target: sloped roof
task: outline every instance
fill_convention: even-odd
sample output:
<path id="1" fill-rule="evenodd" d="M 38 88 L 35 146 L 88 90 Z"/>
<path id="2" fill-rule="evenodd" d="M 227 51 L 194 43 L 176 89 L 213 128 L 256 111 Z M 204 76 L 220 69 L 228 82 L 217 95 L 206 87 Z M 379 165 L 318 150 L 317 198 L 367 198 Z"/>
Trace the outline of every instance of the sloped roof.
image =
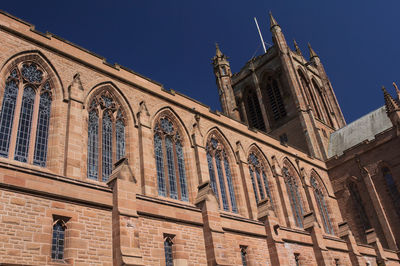
<path id="1" fill-rule="evenodd" d="M 355 121 L 336 131 L 331 134 L 330 139 L 328 150 L 328 158 L 332 157 L 336 155 L 341 155 L 346 150 L 366 140 L 373 140 L 377 134 L 386 130 L 392 127 L 393 125 L 391 121 L 386 114 L 386 110 L 385 105 L 373 111 Z"/>

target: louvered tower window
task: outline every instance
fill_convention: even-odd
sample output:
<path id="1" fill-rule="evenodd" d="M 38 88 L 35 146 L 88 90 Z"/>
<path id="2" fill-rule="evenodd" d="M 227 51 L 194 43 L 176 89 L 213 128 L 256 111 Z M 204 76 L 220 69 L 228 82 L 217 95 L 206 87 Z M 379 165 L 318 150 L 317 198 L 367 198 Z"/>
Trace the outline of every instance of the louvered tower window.
<path id="1" fill-rule="evenodd" d="M 318 97 L 320 101 L 321 103 L 322 101 L 322 106 L 324 111 L 327 118 L 327 123 L 331 126 L 333 126 L 333 124 L 329 110 L 323 94 L 320 87 L 318 86 L 316 81 L 313 78 L 312 82 L 314 87 L 317 92 Z"/>
<path id="2" fill-rule="evenodd" d="M 47 161 L 47 152 L 52 94 L 49 76 L 39 65 L 33 62 L 23 62 L 16 65 L 10 72 L 6 80 L 0 115 L 0 156 L 13 159 L 25 163 L 31 163 L 45 168 Z"/>
<path id="3" fill-rule="evenodd" d="M 266 93 L 268 100 L 269 105 L 273 119 L 276 120 L 286 116 L 286 112 L 279 86 L 277 80 L 270 77 L 269 77 L 267 81 L 266 89 Z"/>
<path id="4" fill-rule="evenodd" d="M 154 131 L 154 149 L 156 162 L 156 166 L 158 186 L 158 191 L 159 195 L 181 200 L 188 201 L 188 192 L 186 178 L 184 155 L 181 136 L 176 126 L 171 122 L 172 120 L 166 116 L 161 116 L 156 123 Z"/>
<path id="5" fill-rule="evenodd" d="M 309 104 L 314 111 L 316 115 L 319 120 L 322 120 L 321 113 L 318 105 L 315 99 L 315 96 L 312 90 L 311 89 L 309 82 L 307 82 L 303 74 L 299 69 L 298 71 L 298 75 L 299 73 L 300 78 L 303 88 L 303 90 L 307 96 Z"/>
<path id="6" fill-rule="evenodd" d="M 125 156 L 125 148 L 126 144 L 125 135 L 125 123 L 124 113 L 120 105 L 115 101 L 115 97 L 107 90 L 103 90 L 102 92 L 94 96 L 89 107 L 88 132 L 88 161 L 87 170 L 88 178 L 91 179 L 106 182 L 111 174 L 115 162 Z"/>
<path id="7" fill-rule="evenodd" d="M 207 157 L 211 186 L 218 200 L 220 207 L 222 206 L 223 210 L 228 211 L 237 212 L 237 208 L 231 173 L 229 161 L 224 147 L 217 139 L 215 136 L 211 136 L 208 141 L 206 146 L 207 152 Z"/>
<path id="8" fill-rule="evenodd" d="M 260 130 L 265 131 L 265 126 L 260 107 L 259 100 L 255 91 L 251 89 L 248 93 L 247 97 L 248 115 L 249 126 L 252 127 L 256 128 Z"/>
<path id="9" fill-rule="evenodd" d="M 311 184 L 313 188 L 315 198 L 322 220 L 324 227 L 326 233 L 331 234 L 333 235 L 334 233 L 329 214 L 327 206 L 324 195 L 320 187 L 314 177 L 311 177 Z"/>
<path id="10" fill-rule="evenodd" d="M 272 203 L 272 200 L 269 183 L 268 182 L 265 167 L 263 163 L 261 163 L 255 153 L 250 153 L 248 160 L 250 175 L 256 200 L 257 203 L 267 197 Z"/>
<path id="11" fill-rule="evenodd" d="M 294 176 L 289 172 L 288 168 L 284 167 L 283 169 L 283 173 L 286 186 L 293 214 L 295 220 L 296 226 L 301 227 L 303 227 L 303 218 L 304 214 L 302 202 L 299 191 L 298 186 L 298 185 Z"/>

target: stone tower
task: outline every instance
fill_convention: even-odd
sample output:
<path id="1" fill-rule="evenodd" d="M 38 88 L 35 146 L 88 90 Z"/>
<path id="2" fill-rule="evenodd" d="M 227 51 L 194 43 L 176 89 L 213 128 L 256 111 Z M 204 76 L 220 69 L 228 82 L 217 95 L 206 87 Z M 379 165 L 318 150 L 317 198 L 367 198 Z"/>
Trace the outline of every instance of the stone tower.
<path id="1" fill-rule="evenodd" d="M 221 103 L 224 113 L 233 117 L 232 112 L 237 105 L 241 121 L 256 129 L 263 131 L 281 140 L 282 145 L 289 144 L 307 152 L 311 156 L 321 159 L 326 159 L 329 137 L 331 133 L 345 125 L 345 121 L 329 80 L 320 59 L 313 49 L 308 44 L 310 57 L 307 61 L 304 57 L 295 41 L 295 51 L 290 50 L 279 24 L 270 12 L 270 30 L 272 34 L 273 46 L 268 49 L 266 53 L 251 59 L 239 72 L 232 75 L 230 71 L 229 63 L 217 46 L 217 53 L 214 59 L 214 69 L 220 94 Z"/>

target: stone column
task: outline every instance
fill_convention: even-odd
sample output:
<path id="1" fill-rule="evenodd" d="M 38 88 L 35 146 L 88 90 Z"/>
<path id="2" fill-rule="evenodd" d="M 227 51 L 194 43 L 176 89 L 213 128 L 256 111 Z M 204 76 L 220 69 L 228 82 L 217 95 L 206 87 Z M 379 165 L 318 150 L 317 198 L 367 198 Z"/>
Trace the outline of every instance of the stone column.
<path id="1" fill-rule="evenodd" d="M 136 203 L 136 193 L 137 189 L 136 180 L 126 158 L 123 158 L 117 162 L 108 182 L 108 186 L 112 189 L 113 197 L 112 224 L 113 265 L 125 265 L 129 266 L 138 265 L 143 265 L 142 256 L 139 241 L 139 227 Z"/>
<path id="2" fill-rule="evenodd" d="M 140 103 L 139 112 L 137 113 L 139 128 L 139 153 L 140 163 L 141 185 L 141 192 L 146 195 L 157 195 L 157 185 L 156 170 L 155 160 L 153 155 L 154 151 L 153 137 L 153 133 L 151 129 L 150 119 L 150 115 L 147 109 L 145 102 L 144 101 Z"/>
<path id="3" fill-rule="evenodd" d="M 286 248 L 285 249 L 284 242 L 280 234 L 279 225 L 279 221 L 275 215 L 270 201 L 267 198 L 259 202 L 258 207 L 258 220 L 262 221 L 264 224 L 267 236 L 267 243 L 270 256 L 271 265 L 284 266 L 289 264 L 289 255 Z"/>
<path id="4" fill-rule="evenodd" d="M 347 222 L 343 222 L 339 224 L 339 232 L 338 236 L 341 238 L 346 241 L 347 246 L 349 253 L 350 260 L 353 266 L 362 266 L 366 265 L 366 261 L 363 258 L 359 251 L 358 246 L 355 239 L 353 234 L 350 230 L 348 225 Z"/>
<path id="5" fill-rule="evenodd" d="M 83 130 L 85 125 L 83 117 L 84 117 L 83 101 L 84 95 L 79 73 L 76 73 L 72 82 L 68 88 L 68 107 L 66 131 L 66 139 L 64 166 L 64 175 L 73 178 L 79 179 L 86 178 L 86 172 L 84 169 L 88 166 L 84 165 L 87 157 L 82 158 L 82 146 L 85 146 L 83 138 L 87 136 L 87 130 Z"/>
<path id="6" fill-rule="evenodd" d="M 224 232 L 222 228 L 222 223 L 219 211 L 218 202 L 208 180 L 200 185 L 198 189 L 198 194 L 195 203 L 202 211 L 203 223 L 204 221 L 203 230 L 207 259 L 207 263 L 209 266 L 222 265 L 229 265 L 228 250 L 226 246 L 226 241 L 224 236 Z"/>
<path id="7" fill-rule="evenodd" d="M 315 255 L 316 260 L 319 266 L 326 266 L 330 265 L 330 262 L 331 258 L 328 250 L 326 247 L 325 242 L 323 238 L 322 230 L 317 221 L 315 216 L 313 212 L 312 211 L 304 215 L 304 229 L 309 232 L 310 232 L 313 244 L 313 247 Z"/>

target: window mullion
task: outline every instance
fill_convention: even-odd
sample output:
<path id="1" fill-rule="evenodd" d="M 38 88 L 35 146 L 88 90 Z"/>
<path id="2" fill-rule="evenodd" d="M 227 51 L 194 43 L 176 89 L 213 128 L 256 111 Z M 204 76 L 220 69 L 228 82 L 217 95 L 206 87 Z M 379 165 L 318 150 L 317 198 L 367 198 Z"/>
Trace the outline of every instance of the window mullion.
<path id="1" fill-rule="evenodd" d="M 100 108 L 98 122 L 99 120 L 98 129 L 98 181 L 102 181 L 102 151 L 102 146 L 103 140 L 102 136 L 103 126 L 103 109 L 102 111 Z"/>
<path id="2" fill-rule="evenodd" d="M 163 165 L 164 169 L 164 174 L 166 189 L 166 196 L 169 197 L 170 197 L 170 186 L 169 182 L 168 165 L 168 161 L 166 148 L 166 144 L 165 140 L 166 136 L 165 134 L 161 134 L 162 143 L 163 159 L 164 164 Z"/>
<path id="3" fill-rule="evenodd" d="M 13 123 L 12 125 L 11 132 L 17 132 L 18 128 L 20 117 L 21 106 L 24 89 L 23 83 L 20 79 L 18 85 L 18 93 L 15 107 Z M 9 147 L 9 151 L 8 158 L 14 159 L 17 135 L 19 134 L 13 134 L 11 133 L 11 135 Z"/>
<path id="4" fill-rule="evenodd" d="M 174 141 L 172 142 L 173 150 L 173 157 L 175 168 L 175 172 L 176 182 L 178 198 L 180 201 L 182 198 L 181 189 L 180 178 L 178 162 L 176 147 L 176 142 Z"/>
<path id="5" fill-rule="evenodd" d="M 33 156 L 35 148 L 36 135 L 38 119 L 38 114 L 40 102 L 40 92 L 39 89 L 36 93 L 34 106 L 33 110 L 31 130 L 30 140 L 29 144 L 30 143 L 28 150 L 28 163 L 32 164 L 33 160 Z"/>

